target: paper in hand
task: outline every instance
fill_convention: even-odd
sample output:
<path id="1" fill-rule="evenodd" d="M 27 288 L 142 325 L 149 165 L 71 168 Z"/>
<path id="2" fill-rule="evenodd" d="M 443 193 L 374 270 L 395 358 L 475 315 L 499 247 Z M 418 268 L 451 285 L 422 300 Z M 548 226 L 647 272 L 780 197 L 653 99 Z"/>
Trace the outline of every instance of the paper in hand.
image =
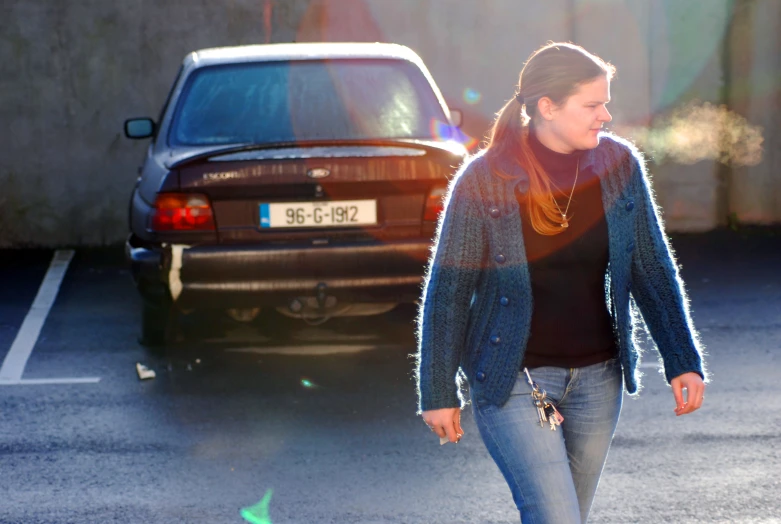
<path id="1" fill-rule="evenodd" d="M 449 440 L 447 436 L 445 437 L 440 437 L 440 445 L 443 445 L 449 442 Z M 458 434 L 457 437 L 458 437 L 457 442 L 460 441 L 461 437 L 463 436 L 462 434 Z"/>

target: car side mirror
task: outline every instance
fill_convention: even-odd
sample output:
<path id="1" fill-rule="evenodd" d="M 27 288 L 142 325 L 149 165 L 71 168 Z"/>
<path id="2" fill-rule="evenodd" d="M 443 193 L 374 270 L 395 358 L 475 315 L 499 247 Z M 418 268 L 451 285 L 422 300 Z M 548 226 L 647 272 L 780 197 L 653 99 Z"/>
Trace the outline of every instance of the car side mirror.
<path id="1" fill-rule="evenodd" d="M 463 120 L 463 112 L 459 109 L 450 109 L 450 115 L 452 124 L 456 127 L 461 127 Z"/>
<path id="2" fill-rule="evenodd" d="M 135 118 L 126 120 L 124 124 L 124 132 L 127 137 L 133 139 L 142 139 L 150 137 L 154 134 L 155 128 L 155 124 L 153 120 L 149 118 Z"/>

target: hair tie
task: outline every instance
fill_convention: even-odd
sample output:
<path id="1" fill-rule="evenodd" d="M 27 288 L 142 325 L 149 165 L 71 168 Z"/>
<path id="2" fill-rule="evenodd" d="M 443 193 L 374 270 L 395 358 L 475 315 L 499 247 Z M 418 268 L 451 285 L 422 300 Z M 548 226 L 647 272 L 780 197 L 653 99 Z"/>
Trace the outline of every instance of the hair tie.
<path id="1" fill-rule="evenodd" d="M 519 104 L 523 105 L 525 104 L 524 97 L 519 93 L 518 92 L 515 96 L 516 101 L 517 100 Z"/>

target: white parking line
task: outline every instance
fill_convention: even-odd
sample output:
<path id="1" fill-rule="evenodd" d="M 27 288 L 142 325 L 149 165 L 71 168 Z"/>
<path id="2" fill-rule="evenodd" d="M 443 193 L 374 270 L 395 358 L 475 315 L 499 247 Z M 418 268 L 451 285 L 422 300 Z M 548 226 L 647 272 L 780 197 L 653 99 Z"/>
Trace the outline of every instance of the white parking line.
<path id="1" fill-rule="evenodd" d="M 15 381 L 0 381 L 0 386 L 7 385 L 43 385 L 66 384 L 79 384 L 98 383 L 101 379 L 98 377 L 93 377 L 89 378 L 62 378 L 40 379 L 22 379 Z"/>
<path id="2" fill-rule="evenodd" d="M 48 315 L 56 299 L 62 281 L 74 254 L 74 250 L 59 250 L 54 253 L 52 261 L 29 311 L 24 320 L 6 357 L 0 370 L 0 385 L 47 384 L 72 383 L 94 383 L 100 381 L 100 378 L 31 379 L 23 380 L 22 375 Z"/>

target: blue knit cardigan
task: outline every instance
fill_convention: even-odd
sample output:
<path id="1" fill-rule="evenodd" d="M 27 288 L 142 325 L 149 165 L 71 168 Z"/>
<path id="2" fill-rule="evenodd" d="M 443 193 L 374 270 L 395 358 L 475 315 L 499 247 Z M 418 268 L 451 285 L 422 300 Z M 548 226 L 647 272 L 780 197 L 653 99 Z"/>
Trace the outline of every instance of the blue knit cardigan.
<path id="1" fill-rule="evenodd" d="M 528 192 L 529 180 L 524 170 L 504 157 L 494 160 L 514 178 L 505 180 L 490 172 L 485 150 L 465 161 L 451 181 L 426 270 L 416 329 L 417 347 L 415 372 L 419 414 L 426 410 L 466 406 L 468 397 L 462 389 L 467 381 L 478 404 L 488 403 L 501 406 L 507 401 L 521 366 L 530 331 L 533 303 L 519 208 L 513 189 Z M 697 372 L 707 381 L 701 341 L 690 317 L 689 300 L 673 252 L 667 240 L 641 153 L 630 143 L 611 134 L 602 134 L 599 146 L 583 154 L 581 168 L 592 167 L 599 177 L 609 236 L 609 259 L 605 280 L 605 304 L 611 314 L 626 390 L 631 394 L 637 393 L 640 383 L 638 337 L 643 320 L 662 358 L 667 382 L 686 372 Z"/>

